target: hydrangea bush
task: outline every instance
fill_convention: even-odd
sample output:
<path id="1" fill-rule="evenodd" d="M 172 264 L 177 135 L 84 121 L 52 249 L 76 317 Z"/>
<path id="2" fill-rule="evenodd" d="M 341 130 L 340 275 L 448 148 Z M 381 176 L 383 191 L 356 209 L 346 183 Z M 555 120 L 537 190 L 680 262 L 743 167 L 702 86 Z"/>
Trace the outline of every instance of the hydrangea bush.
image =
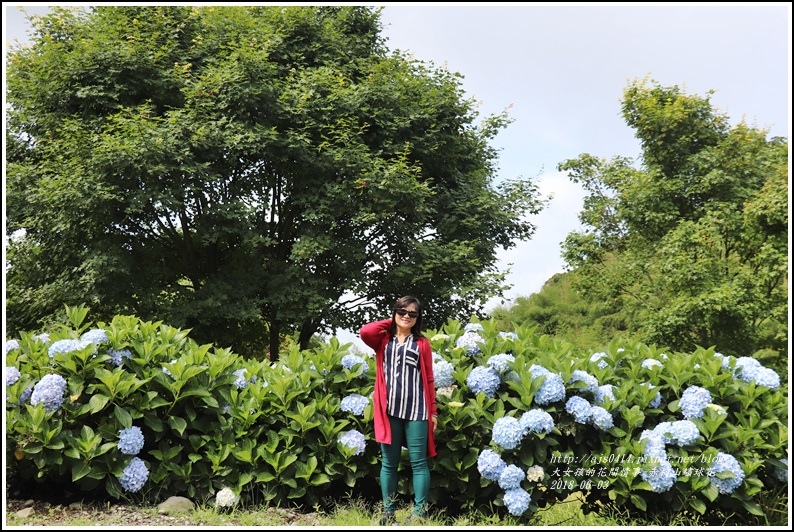
<path id="1" fill-rule="evenodd" d="M 450 511 L 498 511 L 517 522 L 531 525 L 535 510 L 582 492 L 586 510 L 614 506 L 638 512 L 688 511 L 722 524 L 734 518 L 740 524 L 765 513 L 763 494 L 786 487 L 788 479 L 788 383 L 750 357 L 725 357 L 708 347 L 689 353 L 666 353 L 653 346 L 614 340 L 596 353 L 578 351 L 564 342 L 523 329 L 500 331 L 489 321 L 464 324 L 453 320 L 437 331 L 426 331 L 432 345 L 439 414 L 437 457 L 430 460 L 432 479 L 429 502 Z M 62 486 L 154 503 L 166 495 L 183 495 L 209 503 L 315 505 L 334 492 L 378 498 L 379 447 L 374 441 L 371 397 L 374 381 L 374 360 L 331 338 L 326 346 L 306 352 L 293 347 L 274 362 L 244 359 L 229 351 L 195 344 L 184 330 L 119 315 L 110 324 L 85 325 L 86 308 L 67 309 L 70 323 L 45 334 L 27 334 L 6 341 L 6 401 L 7 469 L 10 481 Z M 400 495 L 410 497 L 410 478 L 400 479 Z"/>

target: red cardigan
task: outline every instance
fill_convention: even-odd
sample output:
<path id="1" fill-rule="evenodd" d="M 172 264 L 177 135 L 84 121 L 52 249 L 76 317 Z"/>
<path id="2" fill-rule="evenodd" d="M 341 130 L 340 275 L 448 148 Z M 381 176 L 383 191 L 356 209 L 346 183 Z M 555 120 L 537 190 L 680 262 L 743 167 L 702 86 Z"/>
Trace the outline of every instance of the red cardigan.
<path id="1" fill-rule="evenodd" d="M 375 438 L 378 443 L 391 444 L 392 440 L 391 430 L 386 411 L 386 387 L 384 369 L 385 348 L 391 337 L 389 330 L 392 323 L 392 319 L 386 319 L 364 325 L 360 331 L 360 337 L 364 343 L 375 351 L 376 369 L 376 377 L 373 397 Z M 431 419 L 433 414 L 437 414 L 435 389 L 432 362 L 432 348 L 428 339 L 423 336 L 416 339 L 419 349 L 421 374 L 428 411 L 428 442 L 427 457 L 436 457 L 436 449 Z"/>

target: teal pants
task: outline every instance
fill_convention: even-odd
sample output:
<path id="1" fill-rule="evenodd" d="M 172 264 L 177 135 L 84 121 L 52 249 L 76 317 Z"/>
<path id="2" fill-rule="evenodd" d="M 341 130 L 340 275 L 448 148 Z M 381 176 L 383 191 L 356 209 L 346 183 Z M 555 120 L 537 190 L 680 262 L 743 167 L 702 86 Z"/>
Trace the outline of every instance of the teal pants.
<path id="1" fill-rule="evenodd" d="M 381 487 L 385 511 L 391 513 L 395 512 L 395 500 L 398 484 L 398 469 L 401 459 L 401 449 L 404 441 L 408 451 L 412 473 L 413 487 L 415 498 L 414 514 L 424 516 L 426 512 L 425 505 L 430 486 L 430 473 L 427 458 L 428 422 L 424 420 L 413 421 L 400 419 L 388 415 L 392 436 L 392 444 L 381 444 L 382 464 L 380 475 Z"/>

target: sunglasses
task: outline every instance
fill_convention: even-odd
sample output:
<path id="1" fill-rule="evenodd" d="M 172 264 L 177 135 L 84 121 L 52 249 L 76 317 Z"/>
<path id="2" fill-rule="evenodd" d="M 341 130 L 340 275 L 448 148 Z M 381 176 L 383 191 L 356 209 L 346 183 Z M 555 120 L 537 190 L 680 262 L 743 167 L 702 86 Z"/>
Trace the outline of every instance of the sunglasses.
<path id="1" fill-rule="evenodd" d="M 397 315 L 402 316 L 406 316 L 407 314 L 410 318 L 414 319 L 418 317 L 420 313 L 413 311 L 408 311 L 404 309 L 396 309 L 395 311 Z"/>

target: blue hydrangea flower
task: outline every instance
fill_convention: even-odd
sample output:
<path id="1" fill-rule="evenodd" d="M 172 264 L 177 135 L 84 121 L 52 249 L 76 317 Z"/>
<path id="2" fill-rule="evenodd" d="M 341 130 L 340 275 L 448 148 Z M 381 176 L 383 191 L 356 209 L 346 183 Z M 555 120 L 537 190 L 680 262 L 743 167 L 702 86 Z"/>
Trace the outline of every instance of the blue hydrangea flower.
<path id="1" fill-rule="evenodd" d="M 465 347 L 467 356 L 475 356 L 483 352 L 479 344 L 480 343 L 485 343 L 483 339 L 477 332 L 469 331 L 460 336 L 456 341 L 456 347 Z"/>
<path id="2" fill-rule="evenodd" d="M 11 351 L 19 348 L 19 344 L 18 340 L 14 339 L 12 339 L 5 342 L 5 353 L 6 355 Z"/>
<path id="3" fill-rule="evenodd" d="M 62 339 L 54 342 L 49 346 L 48 351 L 49 356 L 53 357 L 57 354 L 62 353 L 66 353 L 83 349 L 92 344 L 89 341 L 72 339 Z"/>
<path id="4" fill-rule="evenodd" d="M 473 332 L 478 333 L 485 330 L 481 323 L 471 322 L 473 323 L 469 323 L 464 326 L 464 331 L 467 332 Z"/>
<path id="5" fill-rule="evenodd" d="M 108 354 L 111 358 L 111 362 L 116 366 L 122 366 L 125 358 L 130 360 L 132 357 L 131 352 L 127 349 L 117 350 L 112 348 L 108 350 Z"/>
<path id="6" fill-rule="evenodd" d="M 355 450 L 354 455 L 364 454 L 366 443 L 365 436 L 357 430 L 353 429 L 342 434 L 339 438 L 340 442 L 347 447 Z"/>
<path id="7" fill-rule="evenodd" d="M 700 437 L 700 433 L 695 423 L 689 420 L 677 420 L 664 425 L 665 434 L 663 436 L 667 443 L 673 444 L 679 446 L 686 446 L 692 444 Z"/>
<path id="8" fill-rule="evenodd" d="M 357 355 L 353 354 L 346 354 L 341 361 L 342 367 L 349 370 L 353 370 L 357 364 L 361 364 L 363 368 L 362 374 L 366 374 L 369 370 L 369 366 L 365 359 Z"/>
<path id="9" fill-rule="evenodd" d="M 133 427 L 123 429 L 119 431 L 119 439 L 118 448 L 123 454 L 136 455 L 140 452 L 144 444 L 144 437 L 140 428 L 136 426 L 131 426 Z"/>
<path id="10" fill-rule="evenodd" d="M 715 352 L 713 356 L 721 361 L 721 365 L 722 369 L 729 369 L 730 359 L 730 357 L 727 357 L 722 354 L 718 352 Z"/>
<path id="11" fill-rule="evenodd" d="M 12 366 L 6 366 L 6 386 L 10 386 L 14 384 L 21 376 L 20 371 L 16 367 Z"/>
<path id="12" fill-rule="evenodd" d="M 591 363 L 597 363 L 598 368 L 603 369 L 607 367 L 609 363 L 604 359 L 608 356 L 603 352 L 599 352 L 593 354 L 589 359 Z"/>
<path id="13" fill-rule="evenodd" d="M 46 333 L 41 333 L 33 337 L 35 340 L 40 341 L 43 343 L 45 343 L 49 341 L 49 334 L 45 332 Z"/>
<path id="14" fill-rule="evenodd" d="M 505 491 L 504 498 L 504 502 L 510 514 L 516 516 L 520 516 L 528 509 L 531 499 L 530 493 L 521 488 L 514 488 Z"/>
<path id="15" fill-rule="evenodd" d="M 690 386 L 683 393 L 679 403 L 683 416 L 688 419 L 702 417 L 704 408 L 711 402 L 711 396 L 707 389 L 697 386 Z"/>
<path id="16" fill-rule="evenodd" d="M 656 430 L 646 430 L 648 429 L 642 431 L 639 441 L 646 440 L 643 455 L 647 457 L 667 461 L 667 456 L 666 449 L 663 435 L 658 433 Z"/>
<path id="17" fill-rule="evenodd" d="M 602 407 L 598 406 L 591 406 L 591 421 L 594 425 L 602 430 L 607 430 L 613 427 L 613 419 L 611 414 L 607 410 Z"/>
<path id="18" fill-rule="evenodd" d="M 772 470 L 772 476 L 778 480 L 782 482 L 788 482 L 788 459 L 783 458 L 779 460 L 786 465 L 786 469 L 782 468 L 776 467 Z"/>
<path id="19" fill-rule="evenodd" d="M 498 483 L 501 488 L 505 490 L 520 488 L 520 485 L 525 475 L 524 471 L 517 466 L 511 464 L 506 466 L 502 471 L 499 477 Z"/>
<path id="20" fill-rule="evenodd" d="M 498 333 L 499 337 L 509 340 L 513 340 L 514 341 L 519 339 L 518 335 L 516 333 L 512 332 L 500 332 Z"/>
<path id="21" fill-rule="evenodd" d="M 352 413 L 355 415 L 362 415 L 366 407 L 369 403 L 368 399 L 362 395 L 353 393 L 343 398 L 341 402 L 341 410 Z"/>
<path id="22" fill-rule="evenodd" d="M 43 402 L 46 412 L 53 412 L 59 409 L 62 405 L 67 384 L 64 378 L 57 374 L 48 374 L 41 379 L 34 387 L 31 397 L 31 404 L 36 405 Z"/>
<path id="23" fill-rule="evenodd" d="M 472 393 L 476 394 L 483 392 L 487 397 L 492 398 L 495 394 L 501 382 L 498 372 L 488 367 L 482 366 L 478 366 L 473 368 L 467 377 L 467 385 Z"/>
<path id="24" fill-rule="evenodd" d="M 137 457 L 133 457 L 128 465 L 124 469 L 121 476 L 118 478 L 123 490 L 134 493 L 140 490 L 147 480 L 149 475 L 149 471 L 144 461 Z"/>
<path id="25" fill-rule="evenodd" d="M 757 385 L 764 386 L 776 391 L 780 385 L 780 377 L 775 371 L 770 368 L 759 366 L 744 367 L 741 372 L 740 377 L 744 382 L 749 383 L 755 381 Z"/>
<path id="26" fill-rule="evenodd" d="M 232 373 L 236 378 L 233 384 L 237 389 L 241 389 L 245 387 L 248 383 L 245 377 L 246 369 L 242 368 L 237 370 Z"/>
<path id="27" fill-rule="evenodd" d="M 655 359 L 649 358 L 645 358 L 641 364 L 642 368 L 643 368 L 651 370 L 655 367 L 661 367 L 662 363 L 659 361 Z"/>
<path id="28" fill-rule="evenodd" d="M 715 484 L 721 494 L 728 494 L 733 492 L 743 482 L 745 475 L 737 459 L 731 455 L 719 451 L 714 461 L 706 473 L 711 478 L 711 482 Z"/>
<path id="29" fill-rule="evenodd" d="M 735 361 L 733 372 L 735 377 L 739 378 L 744 371 L 749 369 L 761 367 L 760 361 L 751 357 L 745 357 L 740 357 Z"/>
<path id="30" fill-rule="evenodd" d="M 81 340 L 89 343 L 100 344 L 110 342 L 105 330 L 101 329 L 93 329 L 88 331 L 87 331 L 81 336 Z"/>
<path id="31" fill-rule="evenodd" d="M 33 391 L 33 387 L 27 387 L 20 395 L 20 400 L 19 405 L 21 405 L 28 401 L 28 400 L 31 396 Z"/>
<path id="32" fill-rule="evenodd" d="M 488 360 L 488 366 L 495 370 L 501 374 L 504 374 L 511 370 L 511 363 L 515 362 L 515 358 L 513 355 L 505 353 L 499 353 L 491 356 Z"/>
<path id="33" fill-rule="evenodd" d="M 666 459 L 658 462 L 658 466 L 649 471 L 643 469 L 640 473 L 641 477 L 651 485 L 653 491 L 657 493 L 667 492 L 674 485 L 677 480 L 676 472 Z"/>
<path id="34" fill-rule="evenodd" d="M 485 449 L 479 454 L 477 462 L 479 472 L 482 477 L 497 483 L 503 470 L 506 466 L 506 464 L 499 455 L 490 449 Z"/>
<path id="35" fill-rule="evenodd" d="M 585 383 L 586 387 L 585 390 L 591 393 L 596 393 L 599 386 L 597 378 L 589 373 L 583 370 L 574 370 L 571 377 L 568 382 L 568 384 L 581 381 Z"/>
<path id="36" fill-rule="evenodd" d="M 595 392 L 595 401 L 598 403 L 603 404 L 607 398 L 613 401 L 616 399 L 613 392 L 614 386 L 610 384 L 605 384 L 597 388 Z"/>
<path id="37" fill-rule="evenodd" d="M 584 398 L 577 396 L 572 396 L 566 403 L 565 407 L 566 411 L 574 417 L 575 422 L 584 424 L 591 420 L 592 415 L 590 403 Z"/>
<path id="38" fill-rule="evenodd" d="M 440 357 L 433 364 L 433 370 L 436 388 L 445 388 L 453 385 L 455 381 L 453 374 L 454 368 L 453 364 Z"/>
<path id="39" fill-rule="evenodd" d="M 518 420 L 512 417 L 507 416 L 497 419 L 494 423 L 492 431 L 492 438 L 499 446 L 505 449 L 514 449 L 519 445 L 524 435 L 524 431 L 521 426 Z"/>
<path id="40" fill-rule="evenodd" d="M 525 435 L 530 432 L 539 433 L 550 433 L 554 427 L 554 423 L 553 419 L 549 413 L 540 409 L 534 409 L 524 413 L 520 418 L 519 423 Z"/>
<path id="41" fill-rule="evenodd" d="M 563 400 L 565 397 L 565 389 L 562 377 L 558 374 L 550 372 L 546 370 L 544 375 L 537 375 L 543 377 L 544 381 L 540 388 L 536 393 L 533 400 L 540 405 L 544 405 Z"/>

